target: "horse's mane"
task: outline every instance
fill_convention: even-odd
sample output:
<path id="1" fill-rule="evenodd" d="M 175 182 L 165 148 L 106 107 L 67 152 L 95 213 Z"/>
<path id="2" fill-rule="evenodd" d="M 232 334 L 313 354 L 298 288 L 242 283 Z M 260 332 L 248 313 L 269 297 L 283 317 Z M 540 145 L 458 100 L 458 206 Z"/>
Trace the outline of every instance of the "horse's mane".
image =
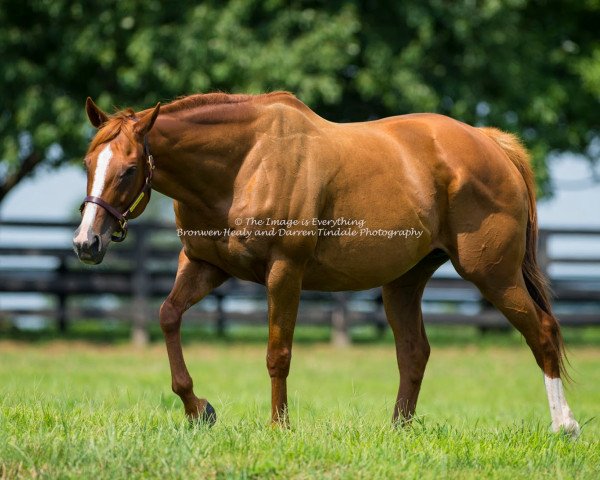
<path id="1" fill-rule="evenodd" d="M 203 94 L 197 94 L 181 97 L 173 101 L 161 106 L 161 113 L 173 113 L 205 106 L 209 106 L 243 104 L 250 102 L 265 100 L 271 100 L 279 96 L 284 96 L 289 99 L 297 99 L 292 93 L 284 91 L 276 91 L 268 93 L 254 95 L 246 94 L 229 94 L 220 92 Z M 128 125 L 130 125 L 130 121 L 135 119 L 140 115 L 130 108 L 118 111 L 109 116 L 108 120 L 102 125 L 92 140 L 89 148 L 89 152 L 93 150 L 101 144 L 111 141 L 122 131 L 132 139 L 133 135 L 132 130 Z"/>

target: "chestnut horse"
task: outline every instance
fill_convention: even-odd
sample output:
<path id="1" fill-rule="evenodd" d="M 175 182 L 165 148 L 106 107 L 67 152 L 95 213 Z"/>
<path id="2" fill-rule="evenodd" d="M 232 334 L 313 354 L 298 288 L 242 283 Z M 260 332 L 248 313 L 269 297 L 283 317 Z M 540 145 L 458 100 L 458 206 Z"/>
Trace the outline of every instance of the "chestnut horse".
<path id="1" fill-rule="evenodd" d="M 147 204 L 151 187 L 172 198 L 182 245 L 174 287 L 160 309 L 160 324 L 164 333 L 172 377 L 172 389 L 182 399 L 187 417 L 212 422 L 217 418 L 209 402 L 196 396 L 183 356 L 179 333 L 183 313 L 231 276 L 267 286 L 269 335 L 266 362 L 272 385 L 272 422 L 288 423 L 286 381 L 290 366 L 293 336 L 301 289 L 328 291 L 361 290 L 382 286 L 385 311 L 395 338 L 400 384 L 393 415 L 394 421 L 407 421 L 413 416 L 430 349 L 423 323 L 421 300 L 425 285 L 436 269 L 449 259 L 462 277 L 476 285 L 486 299 L 493 303 L 523 335 L 544 375 L 554 429 L 577 435 L 580 429 L 565 399 L 563 387 L 563 346 L 559 325 L 551 310 L 544 278 L 536 262 L 537 219 L 533 177 L 526 151 L 515 137 L 492 128 L 476 128 L 438 114 L 411 114 L 362 123 L 337 124 L 323 119 L 288 92 L 257 95 L 199 94 L 139 112 L 128 110 L 109 116 L 87 98 L 86 113 L 97 132 L 85 157 L 88 179 L 81 224 L 74 236 L 74 247 L 82 262 L 100 264 L 110 241 L 124 239 L 128 219 L 138 216 Z M 404 232 L 417 234 L 388 235 L 384 232 Z M 330 225 L 347 226 L 341 232 Z"/>

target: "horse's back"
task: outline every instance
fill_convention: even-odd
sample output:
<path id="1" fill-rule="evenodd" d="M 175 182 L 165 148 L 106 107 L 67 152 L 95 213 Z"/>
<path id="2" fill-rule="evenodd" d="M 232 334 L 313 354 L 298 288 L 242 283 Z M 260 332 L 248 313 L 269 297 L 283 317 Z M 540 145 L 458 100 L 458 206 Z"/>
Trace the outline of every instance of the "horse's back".
<path id="1" fill-rule="evenodd" d="M 391 117 L 372 122 L 340 125 L 350 131 L 360 129 L 366 132 L 373 129 L 372 138 L 384 138 L 397 149 L 397 156 L 392 159 L 380 159 L 384 162 L 391 161 L 397 165 L 393 174 L 402 178 L 406 185 L 411 185 L 411 181 L 416 181 L 414 193 L 421 199 L 435 189 L 437 197 L 445 197 L 449 206 L 454 204 L 458 197 L 466 195 L 471 197 L 477 207 L 500 208 L 505 212 L 518 215 L 527 207 L 527 189 L 521 173 L 498 143 L 480 129 L 440 114 L 420 113 Z M 436 201 L 438 210 L 442 205 Z"/>

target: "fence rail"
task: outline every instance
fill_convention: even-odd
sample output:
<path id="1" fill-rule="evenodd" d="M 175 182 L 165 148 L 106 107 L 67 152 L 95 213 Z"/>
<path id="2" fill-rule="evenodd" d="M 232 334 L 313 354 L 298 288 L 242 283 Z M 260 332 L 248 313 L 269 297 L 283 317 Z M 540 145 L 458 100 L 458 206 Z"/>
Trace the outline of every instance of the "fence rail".
<path id="1" fill-rule="evenodd" d="M 65 331 L 72 320 L 79 318 L 112 318 L 131 322 L 133 340 L 139 343 L 146 341 L 149 319 L 157 317 L 156 306 L 168 293 L 173 285 L 179 249 L 174 226 L 151 222 L 132 224 L 130 237 L 124 244 L 112 246 L 101 266 L 86 267 L 78 261 L 70 246 L 70 234 L 77 226 L 72 222 L 61 222 L 0 220 L 0 320 L 13 322 L 25 316 L 54 318 L 60 331 Z M 564 326 L 600 325 L 600 229 L 541 229 L 539 237 L 539 260 L 542 268 L 550 277 L 555 297 L 555 307 Z M 423 300 L 426 324 L 475 325 L 481 328 L 494 328 L 508 325 L 502 316 L 483 300 L 475 287 L 447 269 L 434 275 L 425 291 Z M 327 324 L 333 327 L 332 341 L 347 344 L 349 326 L 369 322 L 382 332 L 386 325 L 379 288 L 365 292 L 337 293 L 303 292 L 299 323 Z M 222 334 L 230 322 L 265 323 L 265 287 L 233 279 L 220 286 L 200 307 L 193 308 L 187 317 L 192 321 L 213 322 Z M 11 306 L 4 306 L 7 293 L 32 293 L 45 295 L 51 300 L 42 306 L 28 306 L 26 302 Z M 583 239 L 591 245 L 591 255 L 581 255 L 580 251 L 553 253 L 552 242 L 560 240 L 570 242 Z M 64 237 L 52 245 L 48 239 L 54 231 Z M 106 295 L 115 296 L 117 305 L 105 306 Z M 591 273 L 568 273 L 581 267 L 592 267 Z M 554 272 L 554 267 L 566 268 L 567 273 Z M 38 240 L 31 244 L 23 242 L 25 238 Z"/>

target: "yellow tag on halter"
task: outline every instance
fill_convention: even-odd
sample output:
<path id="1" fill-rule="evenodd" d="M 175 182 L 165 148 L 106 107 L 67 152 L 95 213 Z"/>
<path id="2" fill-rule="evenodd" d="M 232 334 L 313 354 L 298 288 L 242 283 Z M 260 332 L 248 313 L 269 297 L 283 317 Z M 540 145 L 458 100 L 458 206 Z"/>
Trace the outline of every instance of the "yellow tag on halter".
<path id="1" fill-rule="evenodd" d="M 144 196 L 144 192 L 141 192 L 140 194 L 131 206 L 129 210 L 131 213 L 135 209 L 140 202 Z"/>

